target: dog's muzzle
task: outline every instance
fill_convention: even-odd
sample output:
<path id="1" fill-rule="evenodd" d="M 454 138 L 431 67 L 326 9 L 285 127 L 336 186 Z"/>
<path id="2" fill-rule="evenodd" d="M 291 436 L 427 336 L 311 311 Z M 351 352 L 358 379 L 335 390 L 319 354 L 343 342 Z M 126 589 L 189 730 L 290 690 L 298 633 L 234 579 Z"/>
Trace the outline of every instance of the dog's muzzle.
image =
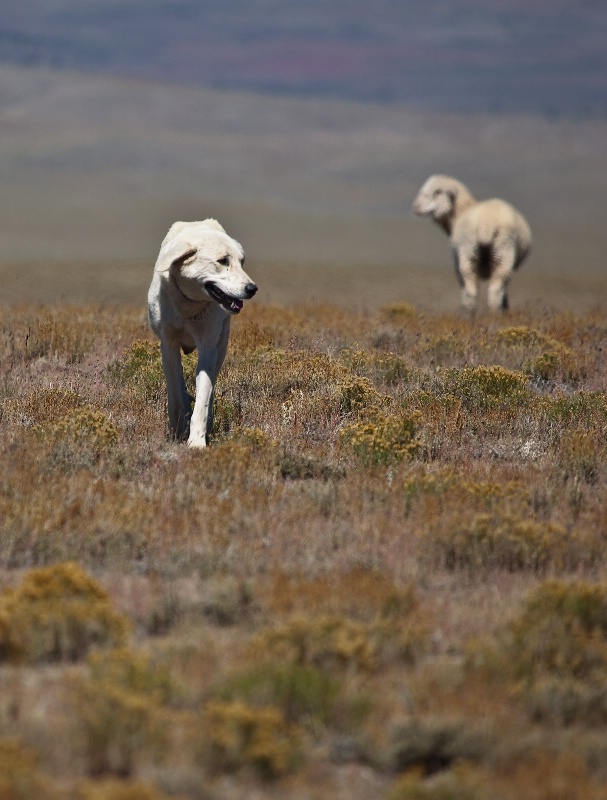
<path id="1" fill-rule="evenodd" d="M 243 306 L 243 299 L 232 296 L 223 291 L 214 282 L 205 282 L 204 287 L 210 296 L 226 310 L 230 313 L 235 314 L 239 313 Z M 245 286 L 243 291 L 244 295 L 244 299 L 249 299 L 254 296 L 258 289 L 257 285 L 252 282 L 248 282 Z"/>

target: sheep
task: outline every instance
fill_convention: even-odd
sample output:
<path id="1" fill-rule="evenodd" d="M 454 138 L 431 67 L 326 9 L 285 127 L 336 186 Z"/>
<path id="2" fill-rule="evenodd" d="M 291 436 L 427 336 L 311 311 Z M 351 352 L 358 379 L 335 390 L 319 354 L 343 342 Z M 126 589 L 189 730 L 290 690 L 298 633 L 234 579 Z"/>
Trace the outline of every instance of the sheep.
<path id="1" fill-rule="evenodd" d="M 477 202 L 464 184 L 451 177 L 433 174 L 423 185 L 413 203 L 413 211 L 419 215 L 432 217 L 445 231 L 449 237 L 454 258 L 456 274 L 462 290 L 462 304 L 464 309 L 474 314 L 477 308 L 479 280 L 488 280 L 487 302 L 490 310 L 508 310 L 508 286 L 513 273 L 522 263 L 529 253 L 532 239 L 530 227 L 524 217 L 510 204 L 500 199 L 490 199 Z"/>

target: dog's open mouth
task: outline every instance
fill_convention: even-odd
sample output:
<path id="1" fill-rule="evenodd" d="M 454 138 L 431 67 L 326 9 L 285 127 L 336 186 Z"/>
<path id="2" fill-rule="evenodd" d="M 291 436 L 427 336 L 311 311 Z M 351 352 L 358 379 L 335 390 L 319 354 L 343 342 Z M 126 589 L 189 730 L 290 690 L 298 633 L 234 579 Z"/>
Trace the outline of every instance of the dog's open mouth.
<path id="1" fill-rule="evenodd" d="M 243 302 L 242 300 L 229 295 L 221 290 L 217 285 L 212 282 L 207 282 L 203 285 L 209 295 L 225 309 L 232 314 L 236 314 L 240 312 L 243 307 Z"/>

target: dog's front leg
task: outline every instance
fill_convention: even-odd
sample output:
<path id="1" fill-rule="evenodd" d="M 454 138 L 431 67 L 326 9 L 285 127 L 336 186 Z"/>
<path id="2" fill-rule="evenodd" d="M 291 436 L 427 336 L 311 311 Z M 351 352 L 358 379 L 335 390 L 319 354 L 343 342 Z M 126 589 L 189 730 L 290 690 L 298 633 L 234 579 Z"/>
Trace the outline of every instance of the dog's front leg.
<path id="1" fill-rule="evenodd" d="M 199 350 L 199 355 L 196 378 L 196 398 L 190 422 L 190 429 L 188 445 L 192 447 L 205 447 L 207 443 L 206 435 L 213 397 L 214 381 L 214 364 L 211 363 L 207 354 Z"/>
<path id="2" fill-rule="evenodd" d="M 178 440 L 187 439 L 190 427 L 191 405 L 185 383 L 179 342 L 171 340 L 161 339 L 161 348 L 162 364 L 167 386 L 168 408 L 169 421 L 172 434 Z"/>

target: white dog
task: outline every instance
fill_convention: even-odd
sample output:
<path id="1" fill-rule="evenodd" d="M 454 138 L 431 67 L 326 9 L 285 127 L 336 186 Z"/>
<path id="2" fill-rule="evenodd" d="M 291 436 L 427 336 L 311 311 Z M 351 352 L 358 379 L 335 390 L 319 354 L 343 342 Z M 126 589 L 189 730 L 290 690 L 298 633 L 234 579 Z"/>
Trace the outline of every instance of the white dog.
<path id="1" fill-rule="evenodd" d="M 244 254 L 242 246 L 228 235 L 216 220 L 208 219 L 203 221 L 174 223 L 162 243 L 148 295 L 149 323 L 161 342 L 162 364 L 167 384 L 169 421 L 173 435 L 193 447 L 205 447 L 212 423 L 212 409 L 214 386 L 227 350 L 231 315 L 239 313 L 243 306 L 243 300 L 251 298 L 257 291 L 257 286 L 243 270 Z M 199 352 L 196 373 L 196 397 L 193 412 L 184 379 L 181 352 L 190 353 L 195 349 Z"/>
<path id="2" fill-rule="evenodd" d="M 525 218 L 510 204 L 498 198 L 477 202 L 472 196 L 465 185 L 451 177 L 433 174 L 423 185 L 413 203 L 413 209 L 418 215 L 431 216 L 449 235 L 455 262 L 456 273 L 462 287 L 462 304 L 465 309 L 474 312 L 477 304 L 479 279 L 488 280 L 487 302 L 490 310 L 506 310 L 508 306 L 508 287 L 512 274 L 526 258 L 531 246 L 531 231 Z"/>

